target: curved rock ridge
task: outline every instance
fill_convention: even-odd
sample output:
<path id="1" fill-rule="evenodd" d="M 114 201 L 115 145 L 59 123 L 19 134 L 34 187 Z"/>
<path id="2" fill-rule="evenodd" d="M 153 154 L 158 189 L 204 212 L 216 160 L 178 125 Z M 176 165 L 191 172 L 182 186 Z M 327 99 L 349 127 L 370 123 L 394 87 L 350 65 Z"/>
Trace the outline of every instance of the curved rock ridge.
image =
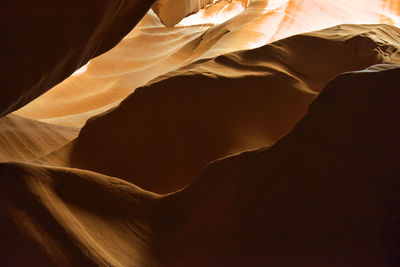
<path id="1" fill-rule="evenodd" d="M 271 1 L 257 0 L 251 2 L 243 12 L 223 23 L 204 24 L 187 26 L 177 25 L 171 28 L 166 28 L 154 13 L 150 10 L 141 23 L 130 32 L 115 48 L 91 61 L 86 72 L 69 78 L 52 89 L 20 110 L 16 114 L 25 117 L 65 126 L 82 127 L 89 118 L 116 106 L 137 88 L 145 85 L 153 79 L 169 72 L 180 68 L 200 59 L 213 58 L 231 52 L 259 47 L 277 40 L 301 33 L 323 29 L 345 23 L 350 24 L 377 24 L 381 23 L 400 26 L 399 18 L 400 6 L 397 0 L 386 1 L 380 0 L 327 1 L 299 0 Z M 213 17 L 215 13 L 220 14 L 220 9 L 224 2 L 220 1 L 209 8 L 203 10 L 206 17 Z M 230 5 L 237 3 L 233 1 Z M 224 12 L 230 9 L 223 9 Z"/>
<path id="2" fill-rule="evenodd" d="M 399 143 L 400 127 L 399 90 L 400 65 L 380 65 L 361 71 L 344 73 L 332 80 L 310 106 L 308 113 L 289 134 L 270 147 L 248 152 L 213 162 L 206 167 L 193 184 L 173 194 L 159 195 L 143 190 L 122 180 L 83 170 L 37 166 L 20 163 L 0 163 L 0 224 L 8 226 L 6 231 L 1 227 L 1 260 L 4 264 L 50 266 L 169 266 L 295 266 L 299 264 L 310 266 L 397 266 L 399 262 L 399 220 L 400 216 L 399 185 L 400 170 Z"/>
<path id="3" fill-rule="evenodd" d="M 183 27 L 166 28 L 153 12 L 149 12 L 139 24 L 112 50 L 90 61 L 87 69 L 84 73 L 71 76 L 48 92 L 16 112 L 17 115 L 56 124 L 77 127 L 82 127 L 88 118 L 112 108 L 128 95 L 136 88 L 165 73 L 180 67 L 185 61 L 187 55 L 195 48 L 195 43 L 187 45 L 197 38 L 205 31 L 202 27 Z"/>
<path id="4" fill-rule="evenodd" d="M 172 192 L 190 183 L 207 163 L 218 158 L 258 147 L 271 145 L 283 135 L 289 132 L 297 121 L 306 113 L 308 106 L 318 93 L 329 80 L 343 72 L 363 69 L 376 63 L 400 63 L 400 29 L 386 25 L 342 25 L 320 31 L 293 36 L 256 49 L 231 53 L 211 59 L 200 61 L 156 79 L 146 86 L 138 89 L 116 108 L 88 121 L 77 139 L 66 148 L 63 158 L 69 158 L 66 163 L 59 162 L 54 155 L 44 161 L 86 169 L 126 179 L 145 189 L 160 193 Z"/>
<path id="5" fill-rule="evenodd" d="M 23 106 L 48 90 L 69 76 L 77 69 L 85 64 L 88 60 L 105 52 L 117 44 L 139 21 L 145 14 L 154 2 L 154 0 L 109 0 L 59 1 L 55 2 L 43 1 L 7 1 L 3 3 L 0 11 L 1 31 L 1 47 L 0 54 L 2 70 L 0 74 L 0 117 Z"/>

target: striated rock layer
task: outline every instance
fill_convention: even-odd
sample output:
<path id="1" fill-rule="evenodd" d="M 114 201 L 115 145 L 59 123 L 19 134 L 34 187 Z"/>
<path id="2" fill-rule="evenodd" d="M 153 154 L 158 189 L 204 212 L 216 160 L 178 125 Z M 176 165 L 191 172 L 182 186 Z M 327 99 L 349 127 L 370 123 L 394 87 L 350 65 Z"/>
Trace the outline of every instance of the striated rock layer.
<path id="1" fill-rule="evenodd" d="M 10 115 L 0 118 L 0 162 L 13 161 L 33 161 L 45 156 L 62 147 L 78 136 L 79 130 L 80 129 L 69 127 L 54 125 L 25 118 L 10 114 Z"/>
<path id="2" fill-rule="evenodd" d="M 332 80 L 311 105 L 307 114 L 290 133 L 268 148 L 247 152 L 211 163 L 202 172 L 193 184 L 174 194 L 158 195 L 143 190 L 122 180 L 83 170 L 45 167 L 18 163 L 0 163 L 0 219 L 1 227 L 2 262 L 6 264 L 49 266 L 56 264 L 64 266 L 242 266 L 295 266 L 299 264 L 310 266 L 397 266 L 399 262 L 399 211 L 400 143 L 398 137 L 400 133 L 399 85 L 400 67 L 393 65 L 379 65 L 363 71 L 345 73 Z"/>

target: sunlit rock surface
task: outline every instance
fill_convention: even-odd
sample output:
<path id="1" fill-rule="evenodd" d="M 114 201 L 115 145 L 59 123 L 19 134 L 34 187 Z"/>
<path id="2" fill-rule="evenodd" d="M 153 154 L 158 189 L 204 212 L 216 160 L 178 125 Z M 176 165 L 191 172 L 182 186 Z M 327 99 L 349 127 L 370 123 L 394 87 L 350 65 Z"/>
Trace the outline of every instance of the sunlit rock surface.
<path id="1" fill-rule="evenodd" d="M 210 7 L 200 14 L 188 21 L 184 25 L 166 28 L 153 12 L 149 12 L 137 27 L 130 32 L 114 49 L 91 61 L 86 72 L 70 77 L 47 93 L 16 113 L 21 116 L 67 126 L 80 127 L 91 117 L 115 106 L 137 88 L 146 84 L 153 79 L 202 58 L 212 58 L 222 54 L 239 50 L 259 47 L 268 43 L 296 34 L 325 28 L 344 23 L 382 23 L 399 26 L 399 3 L 395 1 L 293 1 L 272 1 L 256 0 L 249 3 L 245 11 L 224 22 L 214 18 L 223 17 L 229 18 L 231 12 L 243 11 L 242 2 L 233 1 L 224 9 L 221 1 Z M 217 24 L 208 24 L 192 25 L 199 23 L 209 23 L 215 20 Z"/>
<path id="2" fill-rule="evenodd" d="M 180 1 L 172 0 L 159 0 L 152 8 L 161 20 L 166 26 L 171 27 L 175 25 L 185 17 L 193 13 L 196 13 L 207 5 L 212 4 L 215 0 L 184 0 Z"/>

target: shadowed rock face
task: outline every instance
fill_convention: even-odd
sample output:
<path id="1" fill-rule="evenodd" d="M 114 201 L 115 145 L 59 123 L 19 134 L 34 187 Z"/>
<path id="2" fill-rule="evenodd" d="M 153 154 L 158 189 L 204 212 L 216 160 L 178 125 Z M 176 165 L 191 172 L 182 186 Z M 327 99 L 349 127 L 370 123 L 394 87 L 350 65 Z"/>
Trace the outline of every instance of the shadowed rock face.
<path id="1" fill-rule="evenodd" d="M 400 189 L 400 158 L 399 154 L 400 110 L 398 105 L 400 68 L 391 66 L 379 66 L 388 70 L 352 72 L 340 75 L 327 85 L 310 107 L 309 112 L 296 126 L 293 131 L 270 148 L 246 153 L 216 162 L 207 167 L 200 178 L 187 189 L 174 196 L 180 199 L 191 198 L 194 207 L 188 221 L 191 225 L 180 232 L 178 236 L 167 236 L 184 244 L 196 244 L 191 246 L 182 245 L 181 255 L 186 255 L 182 262 L 203 265 L 219 262 L 228 262 L 240 266 L 248 261 L 261 266 L 268 265 L 295 266 L 299 263 L 310 266 L 395 266 L 400 263 L 399 235 L 400 201 L 398 196 Z M 176 264 L 176 260 L 172 250 L 163 251 L 164 256 Z M 239 257 L 228 257 L 240 251 Z"/>
<path id="2" fill-rule="evenodd" d="M 139 21 L 153 4 L 154 0 L 107 0 L 61 1 L 6 1 L 2 4 L 0 16 L 1 30 L 1 45 L 0 56 L 2 69 L 0 73 L 0 117 L 21 107 L 59 83 L 92 58 L 110 49 L 120 41 Z"/>
<path id="3" fill-rule="evenodd" d="M 400 67 L 392 65 L 381 65 L 367 70 L 342 74 L 329 83 L 311 105 L 308 113 L 289 134 L 269 148 L 248 152 L 214 162 L 207 166 L 194 183 L 177 193 L 161 196 L 147 192 L 119 179 L 77 169 L 49 168 L 31 165 L 6 163 L 0 164 L 1 224 L 10 226 L 1 241 L 14 261 L 51 266 L 55 262 L 64 266 L 112 265 L 117 266 L 141 265 L 146 266 L 292 266 L 399 266 L 400 173 L 399 140 L 400 129 L 399 88 Z M 26 258 L 18 257 L 13 240 L 19 240 L 18 252 Z M 23 238 L 22 232 L 31 239 Z"/>
<path id="4" fill-rule="evenodd" d="M 125 179 L 147 190 L 159 193 L 165 193 L 177 190 L 191 183 L 205 165 L 210 161 L 247 150 L 271 145 L 283 135 L 288 133 L 299 119 L 306 113 L 309 104 L 328 81 L 342 72 L 363 69 L 373 64 L 384 62 L 400 62 L 399 47 L 388 45 L 399 32 L 397 28 L 385 25 L 341 25 L 320 31 L 293 36 L 256 49 L 237 52 L 198 62 L 158 78 L 147 86 L 140 88 L 126 99 L 118 108 L 90 120 L 85 126 L 74 144 L 69 166 L 91 170 Z M 382 32 L 393 33 L 388 36 Z"/>

